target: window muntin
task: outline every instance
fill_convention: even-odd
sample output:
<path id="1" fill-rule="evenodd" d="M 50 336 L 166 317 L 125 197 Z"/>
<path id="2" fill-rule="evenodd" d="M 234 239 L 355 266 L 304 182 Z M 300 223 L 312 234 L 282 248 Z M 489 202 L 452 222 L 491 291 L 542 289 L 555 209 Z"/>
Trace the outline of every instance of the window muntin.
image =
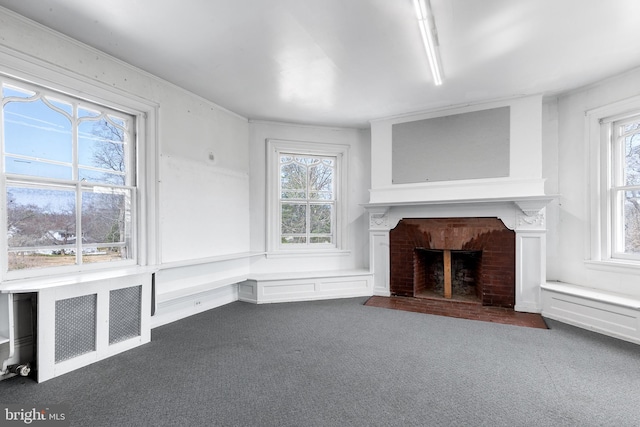
<path id="1" fill-rule="evenodd" d="M 337 158 L 329 156 L 322 156 L 304 155 L 293 153 L 279 153 L 279 203 L 280 243 L 281 247 L 310 246 L 316 247 L 325 246 L 335 247 L 335 220 L 336 200 L 335 181 Z"/>
<path id="2" fill-rule="evenodd" d="M 23 83 L 2 80 L 2 115 L 1 126 L 4 194 L 7 262 L 4 271 L 15 272 L 36 269 L 76 270 L 84 264 L 111 262 L 133 263 L 135 239 L 134 224 L 136 192 L 133 134 L 135 121 L 134 117 L 103 106 Z"/>
<path id="3" fill-rule="evenodd" d="M 610 167 L 611 175 L 609 193 L 610 197 L 611 223 L 611 257 L 616 258 L 640 260 L 640 115 L 611 123 L 611 163 Z"/>

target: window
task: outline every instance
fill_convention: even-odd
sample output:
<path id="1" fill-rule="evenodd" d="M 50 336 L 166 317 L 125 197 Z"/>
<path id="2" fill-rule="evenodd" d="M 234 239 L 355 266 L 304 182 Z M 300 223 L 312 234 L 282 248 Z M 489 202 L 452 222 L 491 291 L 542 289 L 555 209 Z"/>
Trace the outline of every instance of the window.
<path id="1" fill-rule="evenodd" d="M 269 194 L 268 213 L 268 245 L 270 252 L 285 251 L 334 250 L 343 248 L 345 240 L 345 196 L 346 180 L 342 172 L 345 168 L 347 147 L 340 145 L 268 140 L 268 190 Z"/>
<path id="2" fill-rule="evenodd" d="M 292 153 L 280 153 L 279 157 L 280 167 L 280 175 L 279 206 L 281 230 L 281 245 L 334 245 L 335 239 L 334 232 L 335 200 L 334 179 L 336 163 L 336 157 L 305 156 Z"/>
<path id="3" fill-rule="evenodd" d="M 77 271 L 95 265 L 109 263 L 132 264 L 136 262 L 136 202 L 137 198 L 135 137 L 136 117 L 111 108 L 23 82 L 9 80 L 0 76 L 2 92 L 2 107 L 0 125 L 0 134 L 2 139 L 3 207 L 6 234 L 5 243 L 6 263 L 3 267 L 5 273 L 24 276 L 21 272 Z"/>
<path id="4" fill-rule="evenodd" d="M 640 97 L 634 97 L 620 102 L 585 112 L 589 143 L 590 229 L 590 261 L 586 263 L 597 269 L 636 268 L 640 267 Z"/>
<path id="5" fill-rule="evenodd" d="M 640 115 L 609 123 L 604 125 L 609 127 L 611 149 L 609 197 L 610 197 L 611 237 L 612 258 L 623 258 L 640 259 Z"/>

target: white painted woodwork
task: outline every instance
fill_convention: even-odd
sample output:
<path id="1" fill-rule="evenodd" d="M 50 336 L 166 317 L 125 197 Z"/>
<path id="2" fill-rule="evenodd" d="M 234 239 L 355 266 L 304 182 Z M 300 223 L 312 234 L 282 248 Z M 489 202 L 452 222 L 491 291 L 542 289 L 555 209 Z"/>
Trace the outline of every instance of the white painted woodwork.
<path id="1" fill-rule="evenodd" d="M 253 274 L 244 282 L 238 284 L 239 300 L 258 304 L 325 299 L 358 297 L 372 295 L 373 289 L 373 276 L 368 270 L 356 270 L 354 271 L 331 271 L 296 273 Z"/>
<path id="2" fill-rule="evenodd" d="M 37 345 L 38 381 L 42 382 L 138 346 L 149 342 L 151 338 L 151 328 L 150 324 L 151 310 L 151 273 L 140 273 L 111 278 L 105 278 L 93 280 L 86 279 L 74 284 L 50 286 L 38 290 L 38 334 Z M 97 294 L 96 331 L 96 350 L 91 352 L 56 363 L 55 358 L 55 349 L 56 301 L 91 294 Z M 114 289 L 127 288 L 133 286 L 142 286 L 140 335 L 114 344 L 109 345 L 109 292 Z"/>
<path id="3" fill-rule="evenodd" d="M 580 327 L 640 344 L 640 298 L 627 295 L 559 282 L 548 282 L 542 285 L 543 311 L 543 316 Z"/>

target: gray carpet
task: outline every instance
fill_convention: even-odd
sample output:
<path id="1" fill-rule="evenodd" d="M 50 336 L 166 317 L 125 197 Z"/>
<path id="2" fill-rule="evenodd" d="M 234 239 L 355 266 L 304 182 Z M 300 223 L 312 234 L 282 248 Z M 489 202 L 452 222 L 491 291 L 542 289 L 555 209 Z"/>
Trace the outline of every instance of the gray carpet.
<path id="1" fill-rule="evenodd" d="M 0 403 L 39 404 L 70 403 L 72 426 L 503 426 L 640 426 L 640 346 L 548 320 L 549 330 L 518 327 L 363 306 L 364 298 L 355 299 L 264 305 L 233 303 L 153 330 L 152 343 L 40 384 L 18 376 L 0 383 Z"/>

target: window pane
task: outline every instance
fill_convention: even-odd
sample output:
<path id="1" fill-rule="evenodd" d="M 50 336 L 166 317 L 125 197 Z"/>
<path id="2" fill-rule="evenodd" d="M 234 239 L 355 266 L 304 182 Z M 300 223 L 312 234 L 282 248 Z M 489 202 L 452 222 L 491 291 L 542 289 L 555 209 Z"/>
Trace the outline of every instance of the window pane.
<path id="1" fill-rule="evenodd" d="M 96 183 L 106 184 L 121 185 L 125 185 L 126 177 L 124 173 L 115 173 L 103 172 L 94 170 L 79 168 L 78 172 L 80 181 L 84 181 Z"/>
<path id="2" fill-rule="evenodd" d="M 624 185 L 640 185 L 640 122 L 630 125 L 622 126 L 628 129 L 626 136 L 624 136 L 624 151 L 625 155 L 624 162 Z"/>
<path id="3" fill-rule="evenodd" d="M 329 244 L 332 243 L 331 236 L 324 236 L 320 237 L 312 236 L 310 239 L 310 243 L 318 244 L 329 243 Z"/>
<path id="4" fill-rule="evenodd" d="M 282 234 L 306 234 L 306 204 L 297 204 L 283 203 L 281 206 L 281 220 L 282 218 L 281 231 Z"/>
<path id="5" fill-rule="evenodd" d="M 316 158 L 312 157 L 296 157 L 295 156 L 294 161 L 303 165 L 308 166 L 316 164 L 320 162 L 320 160 Z"/>
<path id="6" fill-rule="evenodd" d="M 82 260 L 83 264 L 92 263 L 96 263 L 117 261 L 121 261 L 129 258 L 127 247 L 113 246 L 102 246 L 97 248 L 89 247 L 84 248 L 82 255 Z"/>
<path id="7" fill-rule="evenodd" d="M 323 162 L 310 168 L 310 198 L 312 199 L 333 200 L 333 161 L 324 159 Z"/>
<path id="8" fill-rule="evenodd" d="M 79 136 L 78 139 L 78 148 L 79 164 L 101 169 L 105 171 L 104 175 L 96 174 L 84 174 L 83 178 L 89 181 L 106 182 L 122 185 L 125 184 L 126 161 L 125 154 L 126 130 L 104 119 L 98 121 L 94 120 L 86 120 L 80 123 L 78 127 Z M 121 174 L 112 174 L 110 171 L 117 172 Z"/>
<path id="9" fill-rule="evenodd" d="M 70 163 L 72 159 L 72 141 L 71 122 L 67 116 L 51 108 L 40 99 L 35 101 L 23 102 L 8 102 L 4 108 L 4 123 L 5 153 L 16 154 L 36 158 Z"/>
<path id="10" fill-rule="evenodd" d="M 67 113 L 67 114 L 70 118 L 73 114 L 73 106 L 70 104 L 66 102 L 54 99 L 47 97 L 48 102 L 54 106 L 55 107 Z"/>
<path id="11" fill-rule="evenodd" d="M 332 230 L 332 205 L 328 204 L 311 204 L 310 207 L 310 232 L 313 234 L 331 234 Z"/>
<path id="12" fill-rule="evenodd" d="M 281 242 L 284 244 L 305 244 L 306 242 L 306 236 L 282 236 Z"/>
<path id="13" fill-rule="evenodd" d="M 16 187 L 8 186 L 6 195 L 7 207 L 7 242 L 9 248 L 34 247 L 42 247 L 42 249 L 22 251 L 9 251 L 9 270 L 44 267 L 71 264 L 75 263 L 76 226 L 75 217 L 75 192 L 67 190 L 60 190 Z"/>
<path id="14" fill-rule="evenodd" d="M 86 191 L 82 193 L 82 219 L 83 241 L 87 247 L 83 249 L 83 260 L 91 258 L 91 262 L 120 260 L 128 258 L 128 252 L 125 248 L 130 245 L 131 216 L 131 190 L 98 188 L 91 192 Z M 123 243 L 123 245 L 108 245 L 112 243 Z"/>
<path id="15" fill-rule="evenodd" d="M 102 114 L 98 111 L 82 107 L 78 107 L 78 117 L 80 118 L 95 117 L 97 118 Z"/>
<path id="16" fill-rule="evenodd" d="M 295 163 L 289 163 L 281 166 L 280 171 L 281 198 L 306 198 L 307 182 L 307 178 L 306 167 Z"/>
<path id="17" fill-rule="evenodd" d="M 17 158 L 10 156 L 5 156 L 5 169 L 7 173 L 14 174 L 26 175 L 34 177 L 39 177 L 59 179 L 64 179 L 68 180 L 72 179 L 72 170 L 71 166 L 66 166 L 57 164 L 53 164 L 34 160 L 21 158 Z"/>
<path id="18" fill-rule="evenodd" d="M 640 254 L 640 191 L 625 191 L 624 210 L 624 252 L 632 254 Z"/>
<path id="19" fill-rule="evenodd" d="M 76 257 L 74 249 L 61 249 L 59 250 L 49 250 L 27 251 L 23 250 L 15 251 L 9 251 L 8 256 L 8 271 L 12 271 L 26 269 L 33 269 L 76 265 Z"/>
<path id="20" fill-rule="evenodd" d="M 10 86 L 6 84 L 3 88 L 3 97 L 16 97 L 24 99 L 33 97 L 37 94 L 33 91 L 24 89 Z"/>

